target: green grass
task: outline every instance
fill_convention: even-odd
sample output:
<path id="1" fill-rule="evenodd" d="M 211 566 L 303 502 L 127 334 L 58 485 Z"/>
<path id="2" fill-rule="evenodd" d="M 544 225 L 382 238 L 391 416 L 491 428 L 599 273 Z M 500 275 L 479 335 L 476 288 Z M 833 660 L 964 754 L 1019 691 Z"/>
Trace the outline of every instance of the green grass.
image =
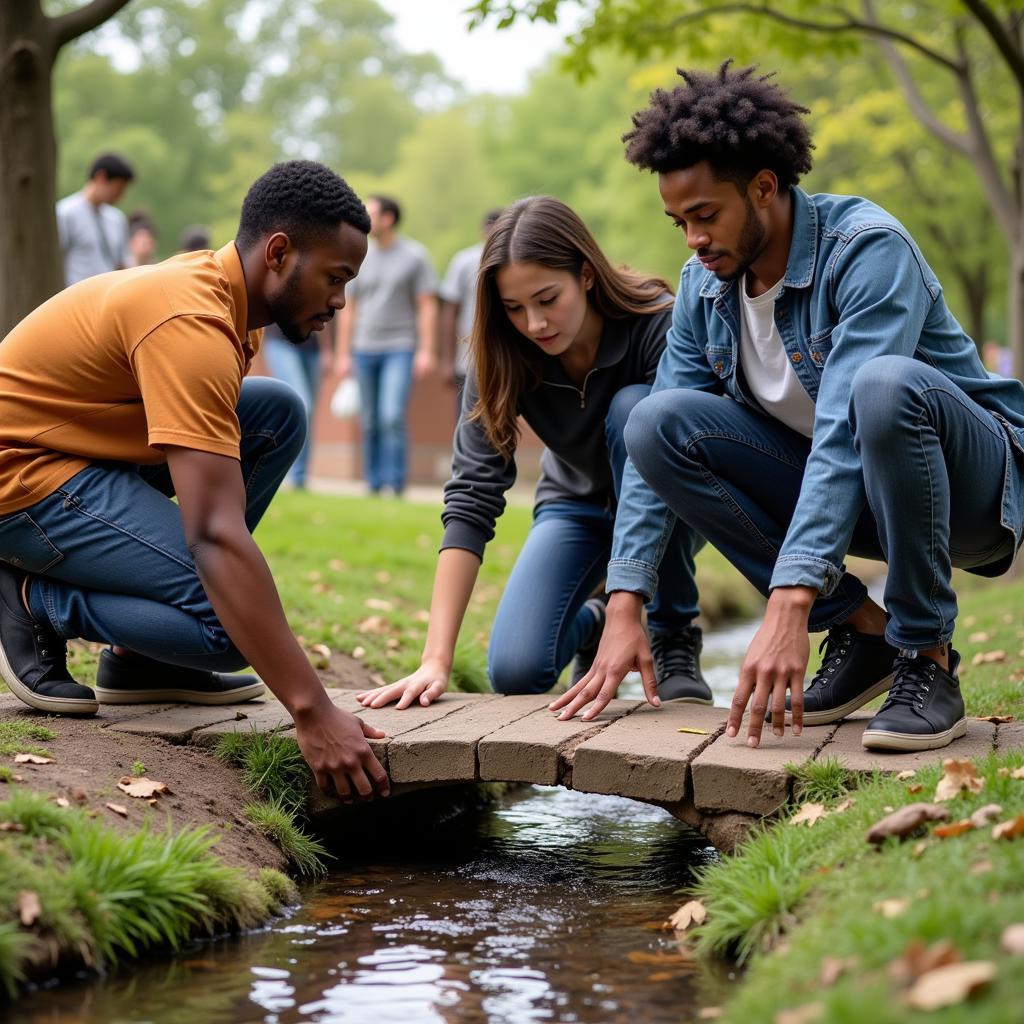
<path id="1" fill-rule="evenodd" d="M 823 802 L 843 798 L 856 784 L 856 776 L 843 767 L 837 758 L 832 757 L 819 761 L 809 761 L 802 764 L 785 766 L 794 780 L 794 791 L 798 801 Z"/>
<path id="2" fill-rule="evenodd" d="M 807 827 L 780 821 L 756 835 L 734 855 L 704 870 L 696 890 L 709 909 L 708 922 L 696 932 L 701 952 L 730 952 L 750 960 L 749 971 L 726 1010 L 725 1020 L 745 1024 L 773 1021 L 778 1010 L 817 1001 L 825 1004 L 824 1022 L 871 1021 L 875 1024 L 919 1019 L 952 1023 L 966 1020 L 964 1006 L 927 1015 L 912 1015 L 900 1002 L 901 990 L 885 971 L 915 937 L 928 944 L 950 938 L 964 960 L 992 960 L 997 966 L 997 982 L 970 1003 L 969 1020 L 985 1024 L 1018 1021 L 1024 993 L 1024 974 L 1019 963 L 998 948 L 1002 928 L 1024 920 L 1024 841 L 992 841 L 989 827 L 944 840 L 931 836 L 920 849 L 917 838 L 902 843 L 890 838 L 879 850 L 865 842 L 865 831 L 889 809 L 932 796 L 942 768 L 920 769 L 912 783 L 924 785 L 920 794 L 909 794 L 908 783 L 880 775 L 869 779 L 853 794 L 853 806 Z M 963 794 L 949 805 L 955 820 L 990 802 L 1002 805 L 1001 821 L 1024 812 L 1024 782 L 999 776 L 999 767 L 1018 768 L 1024 761 L 1024 752 L 985 758 L 978 766 L 986 784 L 979 794 Z M 857 965 L 832 988 L 822 989 L 819 979 L 823 957 L 857 958 Z M 877 900 L 909 898 L 906 912 L 892 920 L 871 909 Z M 769 952 L 783 933 L 787 938 L 782 952 Z M 976 874 L 971 866 L 988 862 L 991 868 Z"/>
<path id="3" fill-rule="evenodd" d="M 136 759 L 132 764 L 131 771 L 132 776 L 141 777 L 145 775 L 147 770 L 145 764 L 140 760 Z"/>
<path id="4" fill-rule="evenodd" d="M 48 749 L 25 741 L 32 740 L 48 742 L 56 738 L 57 734 L 48 728 L 30 723 L 18 721 L 0 722 L 0 757 L 12 756 L 19 753 L 32 753 L 41 756 L 50 756 Z"/>
<path id="5" fill-rule="evenodd" d="M 295 814 L 277 803 L 264 801 L 250 804 L 244 809 L 245 816 L 281 848 L 291 864 L 299 874 L 308 877 L 317 877 L 326 873 L 326 859 L 331 856 L 320 841 L 307 833 L 297 824 Z"/>
<path id="6" fill-rule="evenodd" d="M 194 937 L 255 927 L 297 895 L 293 885 L 278 873 L 263 872 L 253 881 L 243 871 L 223 865 L 213 853 L 216 839 L 207 828 L 155 832 L 146 827 L 131 835 L 119 833 L 77 809 L 63 809 L 32 792 L 16 792 L 0 804 L 0 820 L 17 825 L 25 831 L 7 832 L 0 847 L 0 990 L 13 997 L 24 978 L 42 976 L 75 965 L 100 969 L 160 947 L 177 948 Z M 37 894 L 41 910 L 39 918 L 26 927 L 18 921 L 18 897 L 23 891 Z"/>

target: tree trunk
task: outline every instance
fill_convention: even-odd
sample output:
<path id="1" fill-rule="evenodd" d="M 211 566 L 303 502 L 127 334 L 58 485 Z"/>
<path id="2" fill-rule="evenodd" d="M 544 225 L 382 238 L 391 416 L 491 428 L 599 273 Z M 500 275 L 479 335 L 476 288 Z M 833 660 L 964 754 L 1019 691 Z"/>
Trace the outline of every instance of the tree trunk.
<path id="1" fill-rule="evenodd" d="M 54 210 L 56 150 L 51 101 L 51 77 L 55 53 L 47 20 L 36 0 L 4 0 L 0 5 L 0 143 L 0 333 L 0 340 L 23 316 L 64 286 Z"/>
<path id="2" fill-rule="evenodd" d="M 955 265 L 954 272 L 959 281 L 962 294 L 966 308 L 966 328 L 981 355 L 985 341 L 986 321 L 986 310 L 988 295 L 988 271 L 984 262 L 970 268 L 960 264 Z"/>
<path id="3" fill-rule="evenodd" d="M 1024 236 L 1017 240 L 1010 253 L 1007 330 L 1007 343 L 1013 356 L 1013 374 L 1019 379 L 1024 380 Z"/>

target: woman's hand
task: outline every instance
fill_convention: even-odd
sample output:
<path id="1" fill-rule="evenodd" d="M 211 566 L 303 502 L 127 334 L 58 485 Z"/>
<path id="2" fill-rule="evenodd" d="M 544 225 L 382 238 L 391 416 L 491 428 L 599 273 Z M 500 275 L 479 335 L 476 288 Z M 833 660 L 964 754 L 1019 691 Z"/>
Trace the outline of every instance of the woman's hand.
<path id="1" fill-rule="evenodd" d="M 417 702 L 424 707 L 428 706 L 446 692 L 449 679 L 450 669 L 437 661 L 427 660 L 412 674 L 384 687 L 362 692 L 356 695 L 356 699 L 365 707 L 380 708 L 397 701 L 396 709 L 402 710 Z"/>

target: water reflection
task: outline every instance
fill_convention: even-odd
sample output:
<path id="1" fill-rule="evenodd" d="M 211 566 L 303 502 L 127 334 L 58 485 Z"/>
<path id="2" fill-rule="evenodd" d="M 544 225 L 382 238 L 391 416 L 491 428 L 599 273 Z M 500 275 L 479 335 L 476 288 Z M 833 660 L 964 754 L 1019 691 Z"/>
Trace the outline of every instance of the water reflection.
<path id="1" fill-rule="evenodd" d="M 346 855 L 343 868 L 303 893 L 303 906 L 287 919 L 251 936 L 197 945 L 169 964 L 28 996 L 10 1017 L 12 1023 L 178 1024 L 323 1022 L 327 1024 L 523 1024 L 545 1022 L 658 1024 L 695 1018 L 697 1004 L 711 999 L 691 963 L 672 958 L 671 938 L 656 927 L 679 902 L 675 891 L 688 882 L 693 867 L 713 855 L 701 839 L 659 809 L 616 798 L 585 795 L 559 789 L 527 788 L 510 795 L 497 807 L 447 829 L 424 827 L 411 818 L 408 826 L 370 846 L 359 836 L 359 861 Z M 664 963 L 643 963 L 647 954 L 661 954 Z"/>

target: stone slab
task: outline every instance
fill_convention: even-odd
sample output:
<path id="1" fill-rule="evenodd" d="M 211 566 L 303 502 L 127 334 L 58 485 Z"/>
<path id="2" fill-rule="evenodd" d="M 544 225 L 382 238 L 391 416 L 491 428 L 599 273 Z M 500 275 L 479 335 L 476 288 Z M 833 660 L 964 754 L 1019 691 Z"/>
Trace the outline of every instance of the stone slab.
<path id="1" fill-rule="evenodd" d="M 552 785 L 561 782 L 563 756 L 575 742 L 580 742 L 599 732 L 610 724 L 638 707 L 639 701 L 614 700 L 593 720 L 585 722 L 578 717 L 560 722 L 546 706 L 550 697 L 543 708 L 483 738 L 478 746 L 479 779 Z"/>
<path id="2" fill-rule="evenodd" d="M 868 717 L 847 720 L 841 723 L 819 755 L 819 759 L 834 757 L 848 770 L 862 772 L 879 771 L 890 773 L 941 763 L 945 758 L 974 758 L 987 756 L 994 748 L 995 728 L 994 724 L 969 718 L 967 734 L 944 748 L 915 752 L 899 752 L 873 751 L 863 747 L 861 739 Z"/>
<path id="3" fill-rule="evenodd" d="M 478 779 L 477 746 L 483 738 L 546 706 L 551 698 L 547 694 L 535 696 L 484 696 L 460 711 L 395 738 L 388 745 L 388 769 L 393 782 L 400 783 L 451 781 L 456 782 L 470 782 Z"/>
<path id="4" fill-rule="evenodd" d="M 109 731 L 134 735 L 157 736 L 178 743 L 187 742 L 197 731 L 224 726 L 252 727 L 245 724 L 251 721 L 251 711 L 243 710 L 243 705 L 220 706 L 213 707 L 180 704 L 171 706 L 151 714 L 126 719 L 106 726 Z"/>
<path id="5" fill-rule="evenodd" d="M 332 700 L 336 705 L 352 711 L 370 725 L 385 732 L 389 741 L 417 730 L 474 706 L 494 699 L 494 695 L 484 694 L 447 693 L 426 708 L 416 704 L 400 711 L 392 705 L 378 709 L 366 708 L 356 702 L 351 694 L 342 694 Z"/>
<path id="6" fill-rule="evenodd" d="M 1005 753 L 1016 751 L 1024 751 L 1024 721 L 1015 721 L 1010 723 L 998 724 L 996 734 L 996 748 L 998 752 Z"/>
<path id="7" fill-rule="evenodd" d="M 729 739 L 723 734 L 693 760 L 690 766 L 694 804 L 700 811 L 727 811 L 745 814 L 767 815 L 775 811 L 789 798 L 791 778 L 786 768 L 787 764 L 801 764 L 813 758 L 816 752 L 829 738 L 836 726 L 805 728 L 798 738 L 787 728 L 783 737 L 777 737 L 767 728 L 762 735 L 760 746 L 753 748 L 746 746 L 746 718 L 736 737 Z"/>
<path id="8" fill-rule="evenodd" d="M 657 802 L 673 802 L 682 800 L 686 792 L 689 764 L 695 754 L 714 739 L 725 727 L 729 710 L 670 702 L 657 709 L 644 705 L 578 745 L 572 754 L 572 788 L 584 792 L 609 794 Z M 679 732 L 681 728 L 701 729 L 703 733 Z"/>
<path id="9" fill-rule="evenodd" d="M 269 700 L 257 705 L 243 704 L 223 709 L 231 712 L 231 717 L 211 724 L 192 733 L 192 741 L 205 746 L 214 746 L 223 735 L 238 732 L 251 732 L 270 733 L 292 728 L 292 719 L 282 704 L 275 700 Z M 244 717 L 236 718 L 236 712 Z M 203 709 L 211 711 L 221 709 Z"/>

